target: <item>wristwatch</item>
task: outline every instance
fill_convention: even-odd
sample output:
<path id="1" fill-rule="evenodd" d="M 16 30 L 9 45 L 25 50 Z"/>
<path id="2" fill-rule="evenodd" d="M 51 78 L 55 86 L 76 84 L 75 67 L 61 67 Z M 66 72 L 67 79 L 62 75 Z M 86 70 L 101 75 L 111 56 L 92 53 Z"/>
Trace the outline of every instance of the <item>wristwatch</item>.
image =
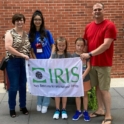
<path id="1" fill-rule="evenodd" d="M 90 51 L 89 53 L 88 53 L 91 58 L 92 56 L 91 52 Z"/>

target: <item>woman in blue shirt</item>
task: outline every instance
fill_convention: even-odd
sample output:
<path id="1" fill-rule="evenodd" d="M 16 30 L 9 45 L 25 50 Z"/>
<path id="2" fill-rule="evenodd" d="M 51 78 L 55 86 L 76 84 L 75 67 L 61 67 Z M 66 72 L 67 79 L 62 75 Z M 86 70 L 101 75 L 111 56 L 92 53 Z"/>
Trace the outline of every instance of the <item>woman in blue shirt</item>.
<path id="1" fill-rule="evenodd" d="M 37 10 L 33 13 L 32 18 L 30 23 L 29 40 L 31 43 L 31 54 L 33 58 L 38 59 L 49 59 L 51 55 L 51 54 L 54 50 L 54 41 L 52 36 L 49 30 L 46 30 L 45 27 L 43 15 L 41 11 Z M 46 113 L 47 111 L 48 106 L 50 102 L 50 98 L 49 97 L 41 96 L 37 96 L 37 111 L 41 111 L 41 113 Z"/>

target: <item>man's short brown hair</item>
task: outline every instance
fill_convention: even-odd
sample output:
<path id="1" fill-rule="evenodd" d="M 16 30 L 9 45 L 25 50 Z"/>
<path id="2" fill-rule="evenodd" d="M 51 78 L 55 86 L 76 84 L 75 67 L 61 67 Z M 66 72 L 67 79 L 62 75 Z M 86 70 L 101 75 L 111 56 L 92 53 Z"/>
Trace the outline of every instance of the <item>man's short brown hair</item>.
<path id="1" fill-rule="evenodd" d="M 94 4 L 93 7 L 98 4 L 102 5 L 103 10 L 104 8 L 104 4 L 100 2 L 98 2 Z"/>
<path id="2" fill-rule="evenodd" d="M 23 14 L 14 14 L 12 18 L 12 23 L 15 24 L 15 21 L 18 21 L 22 19 L 24 20 L 24 24 L 25 23 L 25 19 L 26 20 Z"/>

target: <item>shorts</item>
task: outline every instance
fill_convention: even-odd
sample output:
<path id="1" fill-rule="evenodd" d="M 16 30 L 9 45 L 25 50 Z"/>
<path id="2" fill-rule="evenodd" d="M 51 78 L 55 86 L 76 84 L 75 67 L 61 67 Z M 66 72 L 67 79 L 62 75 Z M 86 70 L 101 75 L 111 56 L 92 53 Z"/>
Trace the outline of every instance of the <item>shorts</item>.
<path id="1" fill-rule="evenodd" d="M 110 88 L 110 83 L 111 79 L 110 75 L 111 71 L 111 67 L 106 66 L 106 67 L 92 66 L 90 70 L 90 71 L 89 75 L 90 73 L 91 85 L 92 87 L 97 86 L 99 86 L 100 90 L 109 90 Z"/>
<path id="2" fill-rule="evenodd" d="M 84 90 L 85 91 L 89 91 L 91 89 L 91 85 L 90 80 L 89 81 L 83 82 Z"/>

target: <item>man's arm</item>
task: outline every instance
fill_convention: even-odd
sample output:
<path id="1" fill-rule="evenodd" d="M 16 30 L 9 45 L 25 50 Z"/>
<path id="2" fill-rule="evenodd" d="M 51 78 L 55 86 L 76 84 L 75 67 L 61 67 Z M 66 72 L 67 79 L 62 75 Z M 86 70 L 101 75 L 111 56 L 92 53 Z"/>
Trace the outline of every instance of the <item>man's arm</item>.
<path id="1" fill-rule="evenodd" d="M 104 43 L 102 44 L 96 49 L 92 51 L 91 52 L 92 56 L 94 56 L 98 55 L 102 53 L 108 49 L 109 49 L 109 48 L 111 44 L 114 40 L 114 39 L 109 38 L 105 38 L 104 41 Z"/>
<path id="2" fill-rule="evenodd" d="M 99 47 L 92 51 L 90 51 L 91 55 L 94 56 L 98 55 L 102 53 L 108 49 L 109 49 L 109 48 L 111 44 L 114 40 L 114 39 L 109 38 L 105 38 L 104 41 L 104 43 L 99 46 Z M 90 58 L 90 54 L 88 53 L 84 53 L 80 55 L 81 57 L 82 60 L 83 58 L 86 59 Z"/>

